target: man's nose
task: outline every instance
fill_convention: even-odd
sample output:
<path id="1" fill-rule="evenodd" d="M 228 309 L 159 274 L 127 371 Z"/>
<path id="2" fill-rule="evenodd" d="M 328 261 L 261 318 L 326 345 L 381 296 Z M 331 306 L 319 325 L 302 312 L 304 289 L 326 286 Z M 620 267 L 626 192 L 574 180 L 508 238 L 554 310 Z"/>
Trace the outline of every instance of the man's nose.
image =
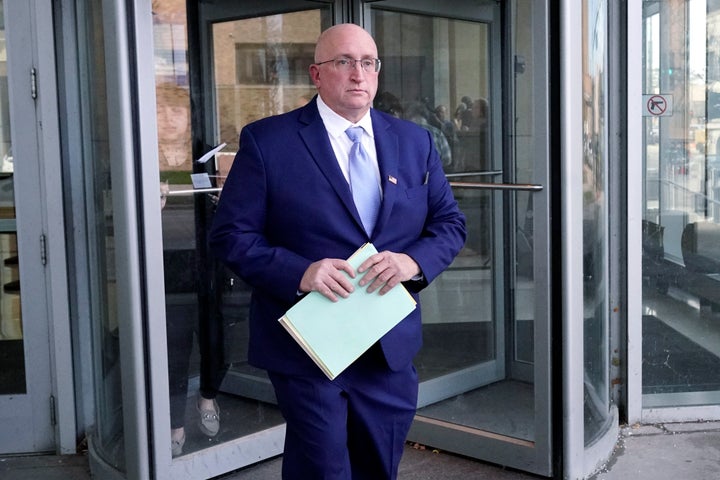
<path id="1" fill-rule="evenodd" d="M 351 76 L 355 77 L 360 76 L 364 77 L 365 71 L 363 70 L 361 62 L 356 60 L 352 63 L 351 68 Z"/>

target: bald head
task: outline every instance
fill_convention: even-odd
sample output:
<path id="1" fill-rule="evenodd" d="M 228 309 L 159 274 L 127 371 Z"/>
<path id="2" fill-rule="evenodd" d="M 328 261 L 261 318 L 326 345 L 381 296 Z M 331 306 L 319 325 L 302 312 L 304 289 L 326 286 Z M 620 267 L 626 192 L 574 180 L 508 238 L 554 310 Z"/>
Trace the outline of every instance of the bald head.
<path id="1" fill-rule="evenodd" d="M 352 42 L 357 41 L 371 44 L 374 51 L 374 57 L 377 57 L 377 50 L 374 39 L 366 30 L 359 26 L 351 23 L 333 25 L 321 33 L 317 40 L 315 52 L 315 63 L 321 62 L 337 56 L 337 49 L 344 43 L 349 41 Z"/>
<path id="2" fill-rule="evenodd" d="M 353 60 L 376 59 L 378 56 L 376 43 L 368 32 L 355 24 L 340 24 L 329 28 L 319 36 L 315 51 L 315 62 L 309 69 L 312 80 L 322 100 L 335 112 L 354 123 L 364 116 L 371 107 L 378 85 L 378 71 L 364 71 L 359 63 L 354 62 L 337 65 L 332 61 L 342 58 Z"/>

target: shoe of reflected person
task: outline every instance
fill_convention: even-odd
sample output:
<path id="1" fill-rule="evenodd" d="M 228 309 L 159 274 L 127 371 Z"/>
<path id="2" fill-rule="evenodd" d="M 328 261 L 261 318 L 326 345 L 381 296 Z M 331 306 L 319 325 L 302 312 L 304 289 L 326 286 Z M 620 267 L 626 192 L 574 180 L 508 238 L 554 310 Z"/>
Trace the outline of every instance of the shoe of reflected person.
<path id="1" fill-rule="evenodd" d="M 206 435 L 212 437 L 216 436 L 219 431 L 220 425 L 220 416 L 218 404 L 214 398 L 212 401 L 213 407 L 209 409 L 202 409 L 199 402 L 200 398 L 198 398 L 197 407 L 200 416 L 199 421 L 199 426 L 202 432 Z"/>
<path id="2" fill-rule="evenodd" d="M 186 439 L 185 432 L 179 439 L 171 439 L 171 446 L 172 458 L 178 457 L 178 456 L 182 455 L 183 449 Z"/>

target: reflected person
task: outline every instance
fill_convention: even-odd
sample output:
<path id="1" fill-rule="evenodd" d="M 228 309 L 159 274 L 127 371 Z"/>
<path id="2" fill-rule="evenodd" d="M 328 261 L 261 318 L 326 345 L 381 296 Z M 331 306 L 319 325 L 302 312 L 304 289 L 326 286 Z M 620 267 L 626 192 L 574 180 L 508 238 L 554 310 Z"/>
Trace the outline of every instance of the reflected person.
<path id="1" fill-rule="evenodd" d="M 199 319 L 197 306 L 196 255 L 192 244 L 179 249 L 177 241 L 192 234 L 185 231 L 171 232 L 178 224 L 179 215 L 193 210 L 183 205 L 168 204 L 170 191 L 169 178 L 174 177 L 170 171 L 190 169 L 192 165 L 189 128 L 189 97 L 187 89 L 173 84 L 161 84 L 156 88 L 160 170 L 160 187 L 164 250 L 163 254 L 166 294 L 166 306 L 171 434 L 171 449 L 173 457 L 182 454 L 186 439 L 186 410 L 190 361 L 194 337 L 198 337 L 201 360 L 201 388 L 196 400 L 199 428 L 207 436 L 216 436 L 219 430 L 219 408 L 216 401 L 217 389 L 222 376 L 222 352 L 221 347 L 222 339 L 217 317 Z"/>

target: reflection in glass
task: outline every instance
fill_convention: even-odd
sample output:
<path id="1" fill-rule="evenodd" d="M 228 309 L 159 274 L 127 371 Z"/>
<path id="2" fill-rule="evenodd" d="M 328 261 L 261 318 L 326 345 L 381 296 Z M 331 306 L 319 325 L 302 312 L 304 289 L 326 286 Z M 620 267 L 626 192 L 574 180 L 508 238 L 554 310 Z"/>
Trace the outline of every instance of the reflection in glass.
<path id="1" fill-rule="evenodd" d="M 423 313 L 423 347 L 415 361 L 421 383 L 418 415 L 524 439 L 533 440 L 533 387 L 523 379 L 513 376 L 505 366 L 506 336 L 503 276 L 505 261 L 496 252 L 508 253 L 513 249 L 503 249 L 498 244 L 503 237 L 503 196 L 494 191 L 467 187 L 470 182 L 515 182 L 515 167 L 503 168 L 498 146 L 493 143 L 493 131 L 500 132 L 500 126 L 491 122 L 493 109 L 500 109 L 501 92 L 492 89 L 492 74 L 490 24 L 388 11 L 373 7 L 373 32 L 383 64 L 374 108 L 417 123 L 430 132 L 442 160 L 446 175 L 455 185 L 454 194 L 467 218 L 468 237 L 464 248 L 449 268 L 421 293 Z M 525 321 L 515 323 L 516 355 L 532 360 L 532 257 L 531 248 L 523 250 L 525 295 L 520 308 L 515 308 Z M 518 144 L 518 169 L 527 177 L 531 149 Z M 518 116 L 525 116 L 524 109 L 531 108 L 531 98 L 518 104 Z M 521 195 L 524 201 L 523 217 L 532 206 L 527 195 Z M 521 49 L 530 48 L 529 39 L 520 40 Z M 525 127 L 533 120 L 523 118 Z"/>
<path id="2" fill-rule="evenodd" d="M 8 81 L 4 23 L 4 17 L 0 14 L 0 52 L 4 52 L 0 58 L 0 359 L 0 395 L 26 394 L 25 358 L 20 301 L 19 268 L 16 231 L 12 149 L 11 140 Z M 0 12 L 3 12 L 3 2 L 0 0 Z"/>
<path id="3" fill-rule="evenodd" d="M 605 431 L 604 427 L 609 419 L 609 357 L 607 259 L 608 226 L 607 219 L 607 80 L 606 76 L 607 58 L 606 44 L 607 32 L 607 3 L 603 0 L 594 1 L 586 0 L 583 4 L 584 25 L 583 54 L 583 99 L 583 225 L 584 350 L 584 364 L 585 444 L 590 445 L 594 439 Z"/>
<path id="4" fill-rule="evenodd" d="M 487 163 L 488 156 L 478 148 L 481 135 L 486 144 L 487 120 L 478 115 L 487 114 L 488 76 L 488 61 L 485 49 L 463 48 L 455 50 L 439 50 L 436 44 L 487 45 L 487 26 L 483 24 L 373 9 L 374 34 L 383 64 L 374 108 L 419 124 L 431 133 L 447 173 L 460 172 L 478 176 L 482 163 Z M 493 307 L 489 236 L 483 224 L 489 224 L 490 192 L 456 191 L 456 197 L 468 219 L 468 242 L 452 266 L 422 293 L 424 342 L 426 346 L 415 361 L 422 382 L 494 358 Z M 447 66 L 462 63 L 462 80 Z M 460 108 L 463 114 L 450 116 Z M 437 76 L 446 76 L 441 82 Z"/>
<path id="5" fill-rule="evenodd" d="M 0 232 L 0 359 L 0 395 L 27 394 L 25 370 L 25 357 L 23 335 L 23 329 L 20 305 L 20 294 L 18 254 L 16 232 Z M 12 182 L 12 178 L 0 180 L 0 190 L 4 181 Z M 1 225 L 4 220 L 0 220 Z"/>
<path id="6" fill-rule="evenodd" d="M 538 85 L 538 76 L 544 57 L 537 58 L 538 46 L 530 28 L 525 24 L 540 23 L 542 7 L 531 0 L 517 2 L 513 17 L 512 39 L 514 62 L 513 80 L 514 132 L 511 136 L 513 159 L 506 174 L 506 180 L 521 184 L 538 183 L 538 170 L 542 168 L 537 156 L 538 150 L 543 148 L 545 138 L 539 132 L 537 121 L 541 118 L 539 106 L 543 100 L 534 93 L 543 90 Z M 534 192 L 515 192 L 509 200 L 514 214 L 509 219 L 513 250 L 512 264 L 514 268 L 509 273 L 514 290 L 513 304 L 514 324 L 512 329 L 513 345 L 511 369 L 510 375 L 529 383 L 529 391 L 533 394 L 535 347 L 535 295 L 536 290 L 534 266 L 535 250 L 535 215 Z"/>
<path id="7" fill-rule="evenodd" d="M 103 13 L 101 3 L 86 0 L 78 5 L 78 17 L 84 20 L 78 28 L 84 38 L 77 43 L 82 46 L 81 58 L 85 59 L 83 75 L 79 75 L 81 100 L 87 107 L 88 118 L 81 122 L 85 172 L 89 172 L 85 179 L 85 193 L 88 203 L 86 214 L 88 218 L 88 261 L 92 326 L 93 364 L 96 416 L 93 444 L 95 451 L 104 461 L 121 471 L 125 469 L 124 437 L 117 309 L 112 191 L 109 155 L 105 71 L 103 32 Z"/>
<path id="8" fill-rule="evenodd" d="M 214 128 L 211 132 L 191 132 L 186 36 L 187 20 L 183 2 L 156 0 L 153 4 L 155 39 L 157 109 L 165 280 L 171 432 L 170 447 L 174 457 L 207 448 L 281 424 L 283 420 L 274 403 L 274 394 L 265 373 L 247 364 L 249 288 L 215 259 L 199 242 L 204 242 L 205 227 L 211 221 L 212 207 L 234 158 L 241 127 L 254 120 L 290 110 L 312 98 L 314 88 L 308 74 L 308 67 L 313 61 L 314 45 L 323 25 L 329 26 L 329 10 L 313 10 L 211 24 L 214 90 L 206 93 L 216 100 Z M 190 175 L 194 173 L 191 147 L 192 133 L 196 136 L 207 135 L 213 144 L 228 143 L 207 166 L 213 185 L 211 193 L 194 193 Z"/>
<path id="9" fill-rule="evenodd" d="M 480 169 L 487 169 L 488 156 L 485 149 L 479 149 L 480 142 L 487 144 L 488 59 L 484 49 L 477 50 L 477 45 L 488 45 L 487 26 L 483 24 L 386 11 L 373 9 L 374 34 L 383 64 L 374 108 L 419 124 L 431 133 L 446 171 L 478 176 Z M 468 239 L 465 247 L 453 264 L 422 293 L 424 347 L 415 361 L 421 382 L 446 375 L 495 358 L 492 286 L 491 250 L 486 225 L 490 223 L 489 217 L 491 193 L 461 190 L 454 193 L 468 219 Z M 472 45 L 476 47 L 442 50 L 437 48 L 437 44 Z M 463 64 L 461 81 L 449 65 Z"/>
<path id="10" fill-rule="evenodd" d="M 229 163 L 237 150 L 239 132 L 244 125 L 258 119 L 288 111 L 305 104 L 315 95 L 315 89 L 308 72 L 309 65 L 313 63 L 315 43 L 321 31 L 331 25 L 328 10 L 309 10 L 213 24 L 212 30 L 214 50 L 213 68 L 218 112 L 217 116 L 218 130 L 215 134 L 217 143 L 226 142 L 225 156 L 220 156 L 219 175 L 224 175 L 229 168 Z"/>
<path id="11" fill-rule="evenodd" d="M 644 93 L 672 98 L 672 113 L 665 115 L 646 114 L 644 118 L 644 174 L 642 242 L 643 302 L 643 406 L 673 406 L 706 404 L 709 392 L 720 392 L 720 329 L 717 316 L 720 311 L 720 182 L 720 46 L 720 3 L 706 0 L 686 0 L 678 2 L 645 2 L 643 30 L 644 42 Z"/>

